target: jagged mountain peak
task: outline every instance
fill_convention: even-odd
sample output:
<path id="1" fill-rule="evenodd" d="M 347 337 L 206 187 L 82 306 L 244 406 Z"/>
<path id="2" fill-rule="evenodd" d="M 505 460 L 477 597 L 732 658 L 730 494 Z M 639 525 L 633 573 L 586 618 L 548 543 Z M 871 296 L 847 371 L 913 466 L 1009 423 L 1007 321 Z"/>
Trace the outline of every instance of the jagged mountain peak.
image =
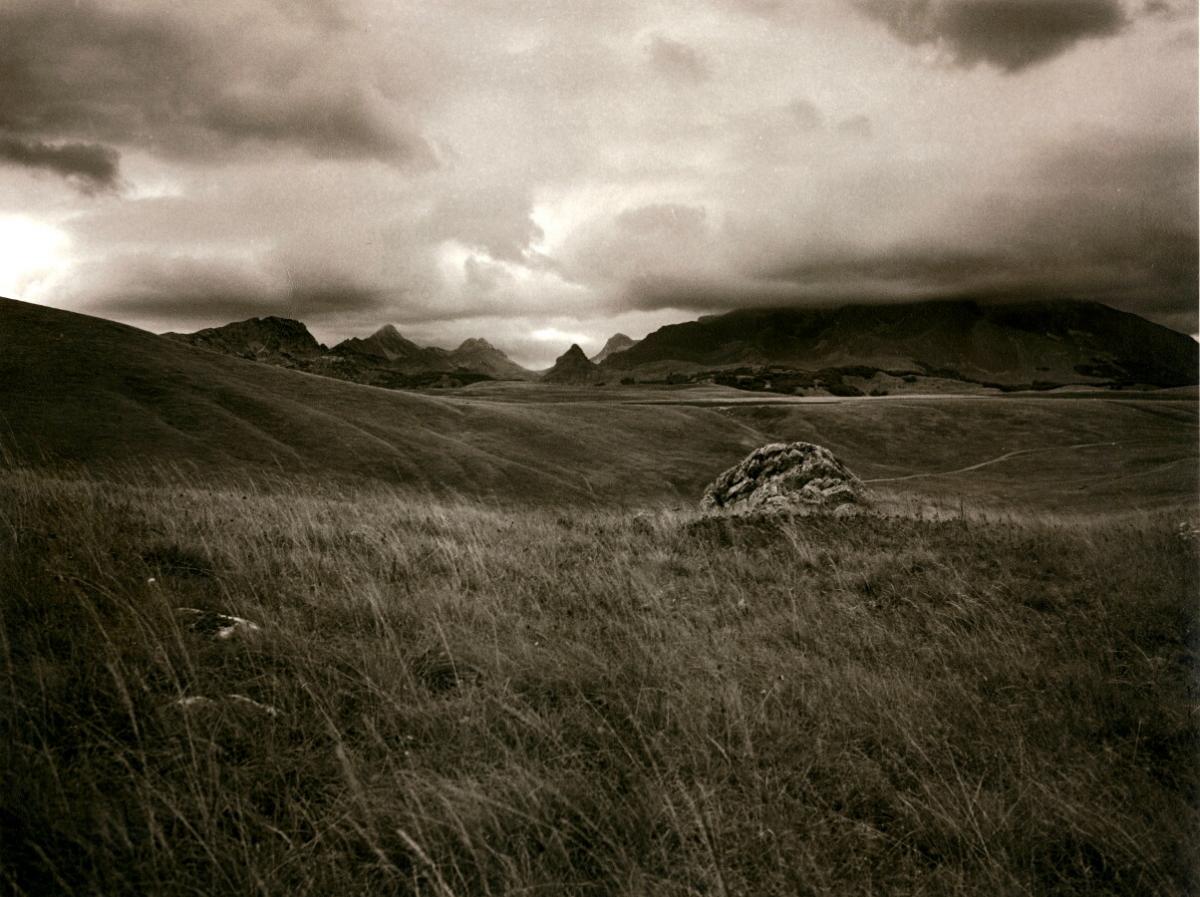
<path id="1" fill-rule="evenodd" d="M 572 343 L 566 352 L 556 360 L 559 361 L 581 359 L 587 360 L 586 355 L 578 344 Z"/>

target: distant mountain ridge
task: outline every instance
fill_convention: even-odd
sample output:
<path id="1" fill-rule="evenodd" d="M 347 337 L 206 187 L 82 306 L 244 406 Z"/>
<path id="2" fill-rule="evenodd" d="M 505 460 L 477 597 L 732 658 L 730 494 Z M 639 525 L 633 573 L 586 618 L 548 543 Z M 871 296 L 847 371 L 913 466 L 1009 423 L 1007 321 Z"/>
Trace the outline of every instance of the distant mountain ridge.
<path id="1" fill-rule="evenodd" d="M 1196 384 L 1200 377 L 1200 347 L 1191 337 L 1095 302 L 1069 300 L 999 303 L 951 300 L 821 308 L 745 309 L 660 328 L 638 342 L 619 332 L 591 360 L 574 344 L 541 376 L 518 365 L 484 339 L 466 339 L 455 350 L 417 345 L 388 323 L 366 337 L 351 337 L 328 349 L 316 341 L 301 321 L 277 317 L 256 318 L 186 334 L 170 333 L 163 336 L 225 354 L 365 384 L 395 388 L 464 385 L 481 380 L 536 380 L 553 384 L 586 384 L 626 382 L 707 382 L 788 393 L 850 395 L 871 393 L 1036 388 L 1076 385 L 1173 387 Z"/>
<path id="2" fill-rule="evenodd" d="M 842 306 L 825 309 L 746 309 L 659 328 L 634 346 L 610 355 L 600 365 L 607 371 L 694 370 L 762 366 L 812 371 L 834 368 L 861 367 L 922 374 L 997 386 L 1082 384 L 1171 387 L 1197 384 L 1200 347 L 1192 338 L 1134 315 L 1094 302 L 1068 300 L 987 304 L 961 300 Z"/>
<path id="3" fill-rule="evenodd" d="M 278 364 L 288 359 L 314 358 L 327 350 L 315 339 L 302 322 L 292 319 L 269 316 L 246 320 L 190 333 L 163 333 L 164 337 L 233 355 Z"/>
<path id="4" fill-rule="evenodd" d="M 351 337 L 333 346 L 331 350 L 334 354 L 349 355 L 360 355 L 380 359 L 400 365 L 418 365 L 424 368 L 445 368 L 445 351 L 440 349 L 422 347 L 402 336 L 393 324 L 386 324 L 366 338 Z"/>
<path id="5" fill-rule="evenodd" d="M 329 348 L 317 342 L 302 322 L 289 318 L 265 317 L 255 318 L 190 333 L 163 333 L 164 337 L 230 355 L 354 382 L 390 387 L 451 386 L 483 379 L 532 379 L 534 374 L 512 361 L 501 351 L 482 339 L 467 339 L 455 350 L 421 346 L 403 336 L 393 324 L 387 324 L 365 338 L 351 337 Z"/>
<path id="6" fill-rule="evenodd" d="M 503 351 L 495 347 L 484 338 L 470 338 L 463 341 L 458 348 L 449 352 L 449 357 L 460 367 L 489 374 L 495 379 L 506 379 L 521 380 L 534 378 L 534 373 L 512 361 Z"/>
<path id="7" fill-rule="evenodd" d="M 628 350 L 639 343 L 639 340 L 635 340 L 623 333 L 617 333 L 608 339 L 603 348 L 595 355 L 590 359 L 593 363 L 598 364 L 602 362 L 607 358 L 615 353 Z"/>

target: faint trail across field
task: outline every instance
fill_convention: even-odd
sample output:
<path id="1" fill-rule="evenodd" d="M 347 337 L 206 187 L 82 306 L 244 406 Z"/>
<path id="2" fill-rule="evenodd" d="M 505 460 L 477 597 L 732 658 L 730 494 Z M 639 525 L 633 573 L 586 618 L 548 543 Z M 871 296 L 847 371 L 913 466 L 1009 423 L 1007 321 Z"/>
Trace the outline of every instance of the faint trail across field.
<path id="1" fill-rule="evenodd" d="M 920 478 L 955 475 L 976 470 L 999 463 L 1018 456 L 1064 450 L 1076 450 L 1097 447 L 1115 447 L 1123 443 L 1108 441 L 1102 442 L 1086 443 L 1028 449 L 1015 450 L 975 464 L 953 470 L 918 473 L 895 477 L 877 478 L 863 480 L 864 484 L 905 481 Z"/>

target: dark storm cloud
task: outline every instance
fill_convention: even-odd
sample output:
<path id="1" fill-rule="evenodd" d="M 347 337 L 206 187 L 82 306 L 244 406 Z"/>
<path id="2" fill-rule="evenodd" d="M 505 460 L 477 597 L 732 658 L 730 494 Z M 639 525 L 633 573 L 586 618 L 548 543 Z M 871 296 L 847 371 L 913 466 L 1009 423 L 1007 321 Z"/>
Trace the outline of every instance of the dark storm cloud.
<path id="1" fill-rule="evenodd" d="M 838 132 L 849 136 L 865 139 L 873 135 L 874 130 L 870 117 L 863 115 L 855 115 L 840 121 L 837 126 Z"/>
<path id="2" fill-rule="evenodd" d="M 882 22 L 900 39 L 912 45 L 933 44 L 944 46 L 959 64 L 969 67 L 984 61 L 1011 73 L 1059 55 L 1081 40 L 1114 35 L 1129 22 L 1118 0 L 854 0 L 856 6 L 870 16 Z"/>
<path id="3" fill-rule="evenodd" d="M 141 147 L 169 155 L 203 157 L 227 151 L 230 146 L 252 142 L 300 147 L 315 155 L 372 157 L 391 162 L 428 162 L 433 155 L 421 138 L 388 122 L 363 86 L 328 65 L 330 54 L 321 46 L 325 25 L 307 19 L 299 25 L 280 19 L 276 43 L 257 47 L 239 44 L 239 31 L 216 12 L 213 27 L 201 28 L 171 12 L 173 7 L 142 8 L 137 12 L 110 10 L 84 0 L 42 0 L 0 5 L 0 128 L 41 139 L 70 138 Z"/>
<path id="4" fill-rule="evenodd" d="M 654 35 L 647 50 L 652 66 L 659 72 L 674 79 L 695 82 L 706 80 L 712 73 L 711 65 L 705 56 L 697 49 L 683 42 L 661 35 Z"/>
<path id="5" fill-rule="evenodd" d="M 262 268 L 210 259 L 172 258 L 141 255 L 123 257 L 119 266 L 97 270 L 88 310 L 105 315 L 122 315 L 188 326 L 214 322 L 220 323 L 266 315 L 291 317 L 314 323 L 380 309 L 386 298 L 376 289 L 338 279 L 300 281 L 294 278 L 273 276 Z"/>
<path id="6" fill-rule="evenodd" d="M 472 248 L 486 250 L 494 259 L 518 262 L 525 258 L 529 246 L 543 237 L 542 229 L 531 218 L 532 200 L 528 188 L 513 184 L 498 184 L 457 191 L 444 196 L 434 209 L 425 225 L 430 235 L 439 239 L 454 239 Z"/>
<path id="7" fill-rule="evenodd" d="M 1200 238 L 1195 211 L 1198 159 L 1194 141 L 1120 137 L 1098 134 L 1040 159 L 1023 173 L 1024 183 L 1005 192 L 983 194 L 936 230 L 902 241 L 799 245 L 791 257 L 778 256 L 743 272 L 743 277 L 630 279 L 625 288 L 632 307 L 647 310 L 673 308 L 694 311 L 722 311 L 734 308 L 845 301 L 882 302 L 921 297 L 1028 298 L 1084 298 L 1107 302 L 1193 334 L 1197 328 L 1197 284 L 1200 277 Z"/>
<path id="8" fill-rule="evenodd" d="M 113 189 L 117 185 L 119 166 L 119 154 L 112 148 L 96 144 L 73 143 L 49 144 L 36 140 L 0 136 L 0 163 L 50 171 L 71 181 L 84 192 L 89 193 Z"/>
<path id="9" fill-rule="evenodd" d="M 946 288 L 961 289 L 963 284 L 1004 274 L 1010 270 L 1013 263 L 1006 255 L 930 249 L 917 246 L 899 248 L 876 253 L 856 253 L 806 260 L 797 265 L 773 270 L 768 273 L 768 279 L 798 286 L 809 284 L 823 285 L 849 281 L 864 285 L 888 284 L 898 291 L 909 288 L 936 290 Z"/>
<path id="10" fill-rule="evenodd" d="M 795 100 L 788 105 L 788 110 L 794 118 L 801 130 L 808 131 L 821 128 L 824 123 L 824 116 L 814 103 L 806 99 L 801 98 Z"/>
<path id="11" fill-rule="evenodd" d="M 417 321 L 431 343 L 496 332 L 562 349 L 560 334 L 601 342 L 614 329 L 636 334 L 688 313 L 745 305 L 924 298 L 966 293 L 1069 293 L 1138 308 L 1175 323 L 1195 318 L 1195 0 L 712 0 L 704 5 L 618 0 L 449 0 L 433 3 L 360 0 L 0 0 L 0 134 L 22 147 L 110 147 L 120 154 L 121 197 L 100 201 L 69 191 L 12 158 L 0 170 L 0 228 L 15 235 L 0 266 L 0 290 L 36 301 L 108 312 L 140 325 L 182 330 L 265 312 L 308 317 L 328 335 L 372 329 L 384 320 Z M 88 187 L 83 163 L 68 178 Z"/>

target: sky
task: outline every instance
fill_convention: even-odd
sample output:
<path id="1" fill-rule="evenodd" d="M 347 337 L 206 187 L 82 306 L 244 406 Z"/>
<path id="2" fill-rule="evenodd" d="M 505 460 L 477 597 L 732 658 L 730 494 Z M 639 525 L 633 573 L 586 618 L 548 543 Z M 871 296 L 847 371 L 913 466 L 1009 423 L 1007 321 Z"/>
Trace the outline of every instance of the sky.
<path id="1" fill-rule="evenodd" d="M 1193 334 L 1197 333 L 1197 0 L 467 0 L 5 0 L 0 6 L 0 295 L 106 317 L 156 331 L 197 329 L 266 314 L 298 318 L 329 344 L 392 322 L 417 343 L 451 346 L 482 336 L 528 366 L 546 366 L 573 341 L 592 354 L 617 330 L 637 338 L 666 323 L 747 306 L 793 306 L 948 297 L 1095 299 Z"/>

